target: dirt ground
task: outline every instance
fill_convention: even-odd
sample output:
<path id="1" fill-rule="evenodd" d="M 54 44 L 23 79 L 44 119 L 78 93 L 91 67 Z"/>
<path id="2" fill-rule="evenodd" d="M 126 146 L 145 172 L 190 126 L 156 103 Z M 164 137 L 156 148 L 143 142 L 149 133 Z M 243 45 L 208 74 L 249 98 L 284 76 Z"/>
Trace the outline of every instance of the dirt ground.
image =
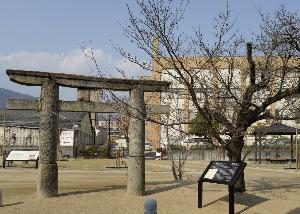
<path id="1" fill-rule="evenodd" d="M 81 160 L 59 163 L 59 197 L 44 199 L 36 197 L 36 170 L 30 166 L 17 166 L 0 170 L 0 188 L 3 192 L 3 207 L 0 207 L 0 214 L 8 213 L 15 214 L 21 213 L 28 214 L 84 213 L 123 214 L 143 214 L 143 203 L 148 198 L 153 198 L 158 201 L 158 214 L 192 214 L 196 213 L 215 214 L 228 213 L 228 188 L 224 185 L 204 183 L 203 202 L 204 208 L 197 209 L 197 181 L 208 162 L 191 161 L 186 166 L 185 182 L 175 183 L 169 171 L 169 161 L 146 161 L 146 196 L 140 197 L 127 196 L 126 191 L 126 169 L 104 169 L 104 165 L 115 164 L 107 160 Z M 300 170 L 286 169 L 261 168 L 248 166 L 246 172 L 247 192 L 243 194 L 235 194 L 236 203 L 235 208 L 236 213 L 291 214 L 300 213 Z"/>

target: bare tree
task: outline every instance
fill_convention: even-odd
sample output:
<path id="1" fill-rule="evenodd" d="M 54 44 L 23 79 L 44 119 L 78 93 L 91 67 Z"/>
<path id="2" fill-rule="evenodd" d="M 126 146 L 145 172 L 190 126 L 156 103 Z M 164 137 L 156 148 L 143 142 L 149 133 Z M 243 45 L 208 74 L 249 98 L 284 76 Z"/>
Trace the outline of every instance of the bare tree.
<path id="1" fill-rule="evenodd" d="M 117 117 L 116 118 L 116 123 L 117 123 L 116 125 L 118 130 L 123 134 L 124 134 L 124 136 L 126 140 L 127 149 L 128 151 L 129 145 L 129 122 L 130 118 L 128 114 L 127 116 L 126 114 L 124 115 L 120 115 Z"/>
<path id="2" fill-rule="evenodd" d="M 143 68 L 154 72 L 154 77 L 174 82 L 171 90 L 176 90 L 175 84 L 184 84 L 184 92 L 192 104 L 195 114 L 199 114 L 203 117 L 212 137 L 227 150 L 230 161 L 242 161 L 241 155 L 244 144 L 244 137 L 249 127 L 257 121 L 269 118 L 274 118 L 274 104 L 289 102 L 289 107 L 297 105 L 300 88 L 299 83 L 299 49 L 300 21 L 297 14 L 286 11 L 284 7 L 279 8 L 274 14 L 268 15 L 261 14 L 262 22 L 259 33 L 252 42 L 246 44 L 242 36 L 238 34 L 229 8 L 215 17 L 213 27 L 215 31 L 214 41 L 208 43 L 201 29 L 196 29 L 193 35 L 187 35 L 180 31 L 180 23 L 183 19 L 189 0 L 176 1 L 170 0 L 135 0 L 138 8 L 135 13 L 128 5 L 129 25 L 123 28 L 124 33 L 132 43 L 142 50 L 148 57 L 152 59 L 152 63 L 146 63 L 135 54 L 131 54 L 122 48 L 118 48 L 119 52 L 130 61 L 139 65 Z M 245 191 L 244 175 L 242 175 L 236 185 L 235 190 L 241 192 Z M 289 110 L 282 115 L 282 119 L 291 119 L 286 117 L 294 114 Z M 189 118 L 187 117 L 180 123 L 189 123 Z M 159 43 L 159 48 L 153 48 L 153 43 Z M 176 124 L 176 121 L 164 125 L 170 126 Z M 176 106 L 171 105 L 172 111 L 176 111 Z M 246 53 L 244 57 L 240 57 L 241 53 Z M 215 127 L 216 122 L 221 126 Z M 224 135 L 228 140 L 224 141 Z M 163 120 L 155 122 L 162 123 Z"/>
<path id="3" fill-rule="evenodd" d="M 164 130 L 165 136 L 161 136 L 166 140 L 160 144 L 166 149 L 167 156 L 171 163 L 171 168 L 173 176 L 176 181 L 183 179 L 184 169 L 187 159 L 194 149 L 195 147 L 189 146 L 189 140 L 187 134 L 184 130 L 183 124 L 181 124 L 183 121 L 183 116 L 180 108 L 166 115 L 161 117 L 161 121 L 166 125 L 161 128 Z M 172 100 L 168 96 L 167 100 L 170 104 L 171 101 L 175 102 L 176 106 L 179 106 L 180 98 L 173 92 L 167 94 L 172 96 Z M 172 125 L 176 122 L 177 120 L 177 125 Z M 166 98 L 165 101 L 166 102 Z"/>

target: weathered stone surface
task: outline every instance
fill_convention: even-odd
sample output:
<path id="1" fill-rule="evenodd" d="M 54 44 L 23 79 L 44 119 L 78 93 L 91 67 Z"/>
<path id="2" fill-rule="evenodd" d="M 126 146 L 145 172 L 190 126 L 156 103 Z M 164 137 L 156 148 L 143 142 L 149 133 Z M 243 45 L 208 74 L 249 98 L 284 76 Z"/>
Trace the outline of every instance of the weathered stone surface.
<path id="1" fill-rule="evenodd" d="M 145 114 L 144 91 L 155 91 L 153 92 L 166 91 L 169 87 L 171 83 L 163 81 L 104 78 L 66 74 L 16 70 L 7 70 L 7 73 L 12 81 L 24 85 L 42 86 L 41 101 L 30 101 L 26 100 L 18 101 L 9 101 L 7 105 L 9 109 L 33 109 L 40 110 L 40 154 L 37 184 L 37 190 L 38 194 L 44 197 L 52 197 L 58 195 L 58 171 L 56 162 L 57 152 L 57 147 L 59 140 L 58 126 L 59 118 L 59 111 L 100 112 L 130 112 L 131 116 L 129 130 L 130 145 L 129 146 L 128 176 L 127 193 L 138 196 L 144 195 L 145 189 L 145 160 L 144 156 L 145 138 L 145 123 L 144 118 Z M 129 107 L 115 103 L 111 103 L 89 102 L 92 101 L 101 101 L 96 99 L 90 100 L 91 97 L 98 98 L 98 92 L 95 90 L 92 97 L 90 89 L 101 89 L 120 90 L 122 91 L 131 90 L 131 95 Z M 63 86 L 75 88 L 79 88 L 79 100 L 83 101 L 71 102 L 59 101 L 59 94 L 58 90 L 59 86 Z M 147 113 L 152 114 L 161 114 L 168 113 L 168 107 L 164 106 L 152 106 L 147 106 Z M 86 99 L 88 92 L 89 100 Z"/>
<path id="2" fill-rule="evenodd" d="M 90 101 L 95 102 L 101 102 L 103 97 L 103 91 L 100 89 L 89 89 L 90 91 Z"/>
<path id="3" fill-rule="evenodd" d="M 145 122 L 144 117 L 145 111 L 144 96 L 144 92 L 141 90 L 136 89 L 131 91 L 130 97 L 129 110 L 130 114 L 129 131 L 129 137 L 130 141 L 129 150 L 129 156 L 144 156 L 145 140 Z"/>
<path id="4" fill-rule="evenodd" d="M 166 81 L 146 80 L 123 79 L 113 78 L 104 78 L 89 76 L 77 75 L 71 74 L 53 73 L 33 71 L 13 70 L 9 69 L 5 71 L 9 76 L 11 81 L 21 84 L 28 85 L 38 86 L 50 80 L 54 81 L 57 85 L 62 86 L 74 88 L 89 89 L 87 88 L 96 89 L 104 89 L 125 91 L 135 89 L 133 88 L 139 87 L 146 91 L 166 91 L 169 87 L 171 83 Z"/>
<path id="5" fill-rule="evenodd" d="M 58 101 L 59 97 L 58 86 L 53 82 L 45 82 L 42 87 L 41 100 L 40 123 L 40 155 L 39 159 L 40 163 L 56 163 L 56 147 L 59 141 L 58 125 L 59 121 Z"/>
<path id="6" fill-rule="evenodd" d="M 107 103 L 93 102 L 73 101 L 60 101 L 58 107 L 60 111 L 64 111 L 81 112 L 92 112 L 111 113 L 116 113 L 120 112 L 118 105 L 114 103 Z"/>
<path id="7" fill-rule="evenodd" d="M 77 101 L 86 101 L 86 102 L 90 101 L 90 90 L 88 89 L 84 89 L 78 88 L 77 91 Z"/>
<path id="8" fill-rule="evenodd" d="M 11 110 L 39 110 L 40 104 L 41 103 L 37 100 L 19 99 L 8 99 L 6 102 L 6 109 Z"/>
<path id="9" fill-rule="evenodd" d="M 130 156 L 127 165 L 128 163 L 128 170 L 127 177 L 128 175 L 127 188 L 127 193 L 134 196 L 143 196 L 145 193 L 145 160 L 144 156 L 140 157 L 134 157 Z"/>
<path id="10" fill-rule="evenodd" d="M 109 103 L 95 102 L 73 101 L 58 101 L 58 111 L 79 112 L 90 112 L 113 113 L 123 113 L 128 110 L 128 106 L 124 104 L 118 103 Z M 6 105 L 7 110 L 39 110 L 40 106 L 40 101 L 36 100 L 8 99 Z M 146 105 L 146 114 L 165 114 L 169 113 L 170 105 Z"/>
<path id="11" fill-rule="evenodd" d="M 54 164 L 40 164 L 38 169 L 37 186 L 37 192 L 39 196 L 44 197 L 53 197 L 58 195 L 58 168 L 56 163 Z"/>
<path id="12" fill-rule="evenodd" d="M 130 113 L 131 113 L 129 125 L 129 149 L 128 172 L 128 177 L 127 190 L 128 194 L 138 196 L 144 195 L 145 187 L 145 161 L 144 157 L 145 139 L 145 121 L 143 117 L 145 113 L 144 94 L 143 90 L 137 89 L 131 90 L 130 99 Z"/>
<path id="13" fill-rule="evenodd" d="M 42 84 L 41 100 L 40 123 L 40 137 L 39 152 L 40 150 L 39 163 L 40 166 L 37 185 L 37 190 L 38 194 L 47 197 L 51 197 L 56 195 L 58 191 L 57 183 L 58 183 L 56 159 L 57 159 L 57 147 L 59 140 L 59 136 L 58 127 L 59 119 L 58 104 L 59 94 L 58 87 L 53 81 L 49 81 Z"/>

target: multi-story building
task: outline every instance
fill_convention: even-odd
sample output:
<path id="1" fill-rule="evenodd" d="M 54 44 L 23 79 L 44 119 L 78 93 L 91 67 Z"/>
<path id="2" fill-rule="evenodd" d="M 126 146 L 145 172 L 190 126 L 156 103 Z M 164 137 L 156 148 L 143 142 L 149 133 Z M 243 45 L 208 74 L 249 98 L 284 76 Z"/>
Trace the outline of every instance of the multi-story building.
<path id="1" fill-rule="evenodd" d="M 183 78 L 189 81 L 189 75 L 193 75 L 197 76 L 196 80 L 193 87 L 196 92 L 197 99 L 200 104 L 205 101 L 205 96 L 209 94 L 212 106 L 216 102 L 223 100 L 226 107 L 226 114 L 234 114 L 235 110 L 230 103 L 229 93 L 225 86 L 224 81 L 230 83 L 231 93 L 233 93 L 238 97 L 243 93 L 246 87 L 250 82 L 249 65 L 246 57 L 241 56 L 232 58 L 218 57 L 216 67 L 212 68 L 210 63 L 206 63 L 209 59 L 205 57 L 191 57 L 181 59 L 185 68 L 188 68 L 188 72 L 182 72 L 182 77 L 175 70 L 173 65 L 170 60 L 162 58 L 154 58 L 152 62 L 152 76 L 142 77 L 148 79 L 168 81 L 172 82 L 171 88 L 168 92 L 160 93 L 146 93 L 145 98 L 145 102 L 149 104 L 161 104 L 170 105 L 170 113 L 168 117 L 164 116 L 157 116 L 153 115 L 154 119 L 166 120 L 170 123 L 188 122 L 196 115 L 197 111 L 192 101 L 186 84 L 184 84 Z M 146 139 L 159 147 L 167 143 L 167 141 L 182 140 L 188 138 L 189 124 L 176 125 L 166 131 L 166 127 L 153 123 L 148 123 L 146 126 Z M 298 83 L 299 74 L 292 72 L 288 74 L 283 83 L 280 82 L 281 76 L 277 76 L 270 72 L 272 76 L 271 81 L 271 88 L 267 91 L 263 93 L 256 93 L 254 103 L 260 106 L 261 99 L 274 94 L 278 87 L 286 88 Z M 279 109 L 284 109 L 286 100 L 282 100 L 268 107 L 271 114 L 275 115 Z M 279 59 L 273 58 L 273 64 L 274 68 L 281 63 Z M 255 75 L 257 79 L 265 78 L 264 75 L 270 74 L 260 73 Z M 265 59 L 262 57 L 253 57 L 258 64 Z M 197 88 L 198 81 L 205 82 L 206 88 L 202 86 Z M 294 59 L 291 63 L 297 64 L 298 59 Z M 156 45 L 154 40 L 154 45 Z"/>

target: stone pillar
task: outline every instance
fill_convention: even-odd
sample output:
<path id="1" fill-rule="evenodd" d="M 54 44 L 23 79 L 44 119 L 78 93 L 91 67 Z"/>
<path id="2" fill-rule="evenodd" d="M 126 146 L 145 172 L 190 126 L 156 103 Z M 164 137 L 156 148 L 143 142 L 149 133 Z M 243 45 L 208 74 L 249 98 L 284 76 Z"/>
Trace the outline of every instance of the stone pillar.
<path id="1" fill-rule="evenodd" d="M 145 111 L 144 96 L 144 92 L 139 89 L 131 90 L 130 98 L 130 102 L 129 106 L 131 114 L 129 125 L 129 151 L 128 170 L 128 174 L 127 193 L 136 196 L 140 196 L 144 195 L 145 189 L 145 159 L 144 155 L 145 143 L 145 122 L 142 115 L 143 115 Z"/>
<path id="2" fill-rule="evenodd" d="M 39 153 L 40 151 L 39 159 L 39 163 L 37 183 L 37 192 L 39 196 L 46 197 L 52 197 L 58 195 L 58 168 L 56 163 L 57 153 L 57 147 L 59 140 L 59 134 L 58 130 L 59 126 L 59 113 L 58 109 L 59 91 L 58 85 L 51 81 L 43 83 L 41 87 L 41 94 L 40 127 L 40 136 Z"/>
<path id="3" fill-rule="evenodd" d="M 78 88 L 77 91 L 77 101 L 94 102 L 100 102 L 102 101 L 103 91 L 100 89 L 90 89 Z M 93 143 L 96 147 L 98 145 L 98 141 L 95 132 L 95 128 L 97 125 L 97 113 L 90 112 L 88 113 L 90 118 L 90 119 L 93 130 Z"/>
<path id="4" fill-rule="evenodd" d="M 84 101 L 89 102 L 90 100 L 90 91 L 91 90 L 87 89 L 78 88 L 77 91 L 77 101 Z"/>

